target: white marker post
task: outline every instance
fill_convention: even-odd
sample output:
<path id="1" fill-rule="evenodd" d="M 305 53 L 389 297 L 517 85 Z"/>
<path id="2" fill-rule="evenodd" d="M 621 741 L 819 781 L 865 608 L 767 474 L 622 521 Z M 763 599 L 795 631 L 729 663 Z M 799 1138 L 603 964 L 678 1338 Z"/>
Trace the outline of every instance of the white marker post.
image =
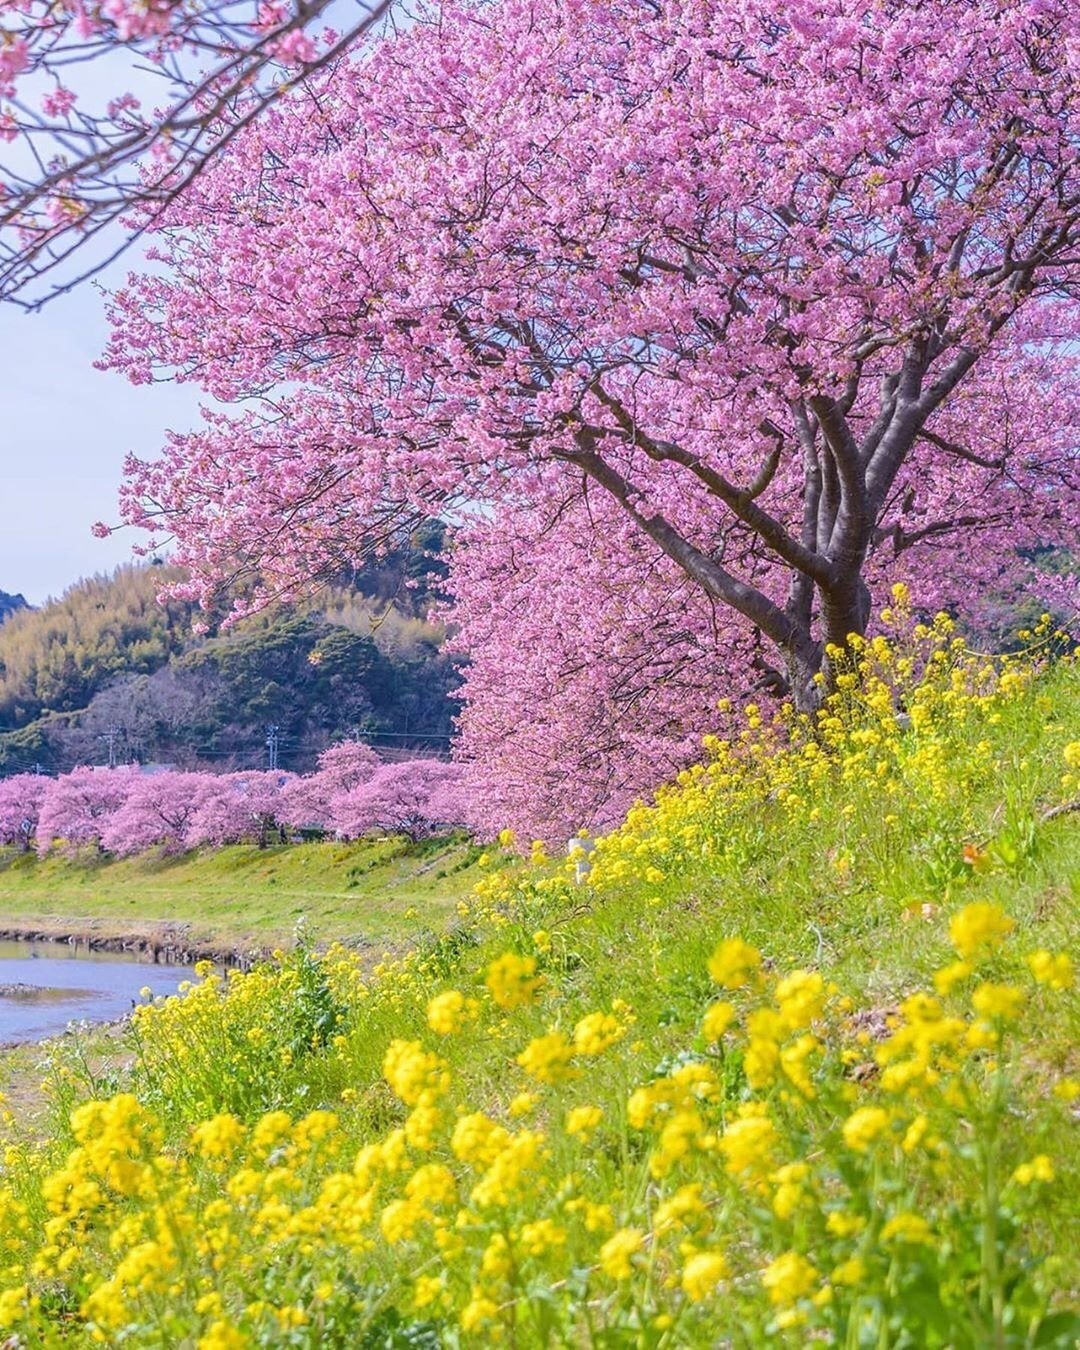
<path id="1" fill-rule="evenodd" d="M 584 884 L 591 870 L 591 863 L 590 856 L 596 847 L 595 840 L 583 835 L 577 835 L 568 840 L 567 847 L 567 857 L 575 861 L 575 883 L 579 885 Z"/>

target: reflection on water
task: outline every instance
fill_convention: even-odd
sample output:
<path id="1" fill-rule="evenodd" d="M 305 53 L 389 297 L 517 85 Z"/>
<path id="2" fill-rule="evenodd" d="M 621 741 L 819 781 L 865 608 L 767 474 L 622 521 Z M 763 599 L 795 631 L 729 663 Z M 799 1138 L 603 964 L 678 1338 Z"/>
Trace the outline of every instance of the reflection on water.
<path id="1" fill-rule="evenodd" d="M 155 994 L 173 994 L 182 980 L 191 979 L 191 967 L 155 964 L 132 953 L 116 953 L 90 950 L 87 946 L 53 942 L 20 942 L 0 941 L 0 1043 L 36 1040 L 61 1033 L 71 1020 L 109 1021 L 128 1013 L 145 986 Z"/>

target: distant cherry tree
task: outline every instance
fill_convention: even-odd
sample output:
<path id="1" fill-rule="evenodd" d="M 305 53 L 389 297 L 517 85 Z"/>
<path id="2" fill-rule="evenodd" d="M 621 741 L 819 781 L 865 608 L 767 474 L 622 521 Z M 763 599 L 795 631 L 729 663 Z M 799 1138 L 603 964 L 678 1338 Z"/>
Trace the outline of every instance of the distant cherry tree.
<path id="1" fill-rule="evenodd" d="M 414 841 L 464 825 L 469 814 L 462 784 L 463 774 L 460 766 L 435 760 L 417 759 L 382 765 L 367 781 L 336 797 L 331 822 L 339 836 L 351 839 L 377 832 L 402 835 Z"/>
<path id="2" fill-rule="evenodd" d="M 185 827 L 184 842 L 189 847 L 218 847 L 229 844 L 256 842 L 265 847 L 279 830 L 283 789 L 292 781 L 292 775 L 270 770 L 213 775 Z"/>
<path id="3" fill-rule="evenodd" d="M 139 770 L 133 766 L 121 766 L 116 768 L 81 767 L 55 779 L 49 779 L 41 799 L 37 831 L 37 851 L 43 855 L 56 848 L 73 857 L 82 848 L 90 846 L 103 847 L 102 840 L 113 815 L 119 811 L 140 779 Z"/>
<path id="4" fill-rule="evenodd" d="M 39 774 L 23 773 L 0 779 L 0 845 L 17 846 L 21 852 L 28 852 L 33 845 L 37 832 L 40 807 L 49 779 Z"/>
<path id="5" fill-rule="evenodd" d="M 334 814 L 334 804 L 340 796 L 370 779 L 382 763 L 375 751 L 360 741 L 351 740 L 341 742 L 323 751 L 318 758 L 316 771 L 311 774 L 295 777 L 282 789 L 279 816 L 283 822 L 297 829 L 306 827 L 329 828 Z"/>
<path id="6" fill-rule="evenodd" d="M 166 851 L 175 852 L 187 846 L 188 829 L 196 813 L 207 797 L 217 790 L 217 777 L 211 774 L 168 771 L 141 774 L 132 785 L 121 806 L 109 816 L 101 833 L 101 848 L 117 856 L 126 856 L 141 853 L 155 846 L 162 846 Z"/>

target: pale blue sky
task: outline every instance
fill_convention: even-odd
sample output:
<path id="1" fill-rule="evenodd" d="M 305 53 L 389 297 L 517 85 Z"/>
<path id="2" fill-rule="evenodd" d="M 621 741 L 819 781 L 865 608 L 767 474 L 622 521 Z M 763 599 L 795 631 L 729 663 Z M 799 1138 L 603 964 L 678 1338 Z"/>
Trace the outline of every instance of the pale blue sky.
<path id="1" fill-rule="evenodd" d="M 23 593 L 32 604 L 59 593 L 82 575 L 106 570 L 131 557 L 131 542 L 147 537 L 131 530 L 102 541 L 91 537 L 91 526 L 99 519 L 115 522 L 122 460 L 129 451 L 153 457 L 161 447 L 166 429 L 188 429 L 198 420 L 199 393 L 194 387 L 165 385 L 134 387 L 117 375 L 95 371 L 91 365 L 103 348 L 107 334 L 102 297 L 96 288 L 84 282 L 71 294 L 48 303 L 40 313 L 28 315 L 12 306 L 0 304 L 0 590 Z M 131 89 L 151 102 L 162 92 L 158 79 L 132 69 L 125 56 L 67 72 L 82 101 L 100 106 L 119 89 Z M 137 245 L 97 280 L 114 287 L 141 264 L 141 250 Z M 341 28 L 352 22 L 367 0 L 336 0 L 324 14 L 327 21 Z M 4 156 L 17 155 L 19 147 L 3 146 Z"/>
<path id="2" fill-rule="evenodd" d="M 81 576 L 106 570 L 131 557 L 131 545 L 138 535 L 129 531 L 104 541 L 91 537 L 91 525 L 100 518 L 115 523 L 122 461 L 129 450 L 152 456 L 161 447 L 166 427 L 187 428 L 197 419 L 198 392 L 171 386 L 132 387 L 118 375 L 95 371 L 92 362 L 101 354 L 107 335 L 103 298 L 96 286 L 84 281 L 70 294 L 51 301 L 37 314 L 28 314 L 13 305 L 0 304 L 0 590 L 23 593 L 32 604 L 59 593 Z M 78 90 L 81 102 L 98 109 L 121 89 L 132 89 L 149 101 L 159 96 L 161 81 L 132 69 L 128 56 L 121 53 L 67 72 L 67 82 Z M 96 280 L 116 288 L 141 262 L 138 244 Z M 26 154 L 18 143 L 3 146 L 4 161 L 17 168 Z M 101 248 L 106 252 L 120 239 L 119 231 L 108 231 Z M 79 257 L 83 265 L 103 255 L 99 250 Z"/>
<path id="3" fill-rule="evenodd" d="M 104 345 L 107 331 L 100 294 L 85 284 L 75 293 L 48 304 L 40 314 L 28 314 L 0 304 L 0 591 L 21 592 L 34 604 L 60 592 L 80 576 L 109 569 L 129 556 L 137 533 L 128 531 L 104 541 L 91 537 L 91 525 L 100 518 L 115 522 L 122 461 L 128 451 L 153 456 L 162 444 L 166 428 L 184 429 L 197 421 L 198 391 L 166 385 L 134 387 L 117 375 L 95 371 L 92 364 Z M 128 255 L 127 266 L 137 262 L 137 255 Z"/>

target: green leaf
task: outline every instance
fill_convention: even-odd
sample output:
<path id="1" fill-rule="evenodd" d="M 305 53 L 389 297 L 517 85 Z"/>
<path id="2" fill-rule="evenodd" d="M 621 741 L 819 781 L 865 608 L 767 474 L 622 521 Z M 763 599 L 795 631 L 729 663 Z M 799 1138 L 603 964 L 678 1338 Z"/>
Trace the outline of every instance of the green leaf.
<path id="1" fill-rule="evenodd" d="M 1052 1314 L 1042 1320 L 1031 1342 L 1032 1347 L 1072 1347 L 1080 1337 L 1080 1314 L 1068 1311 L 1064 1311 Z"/>

